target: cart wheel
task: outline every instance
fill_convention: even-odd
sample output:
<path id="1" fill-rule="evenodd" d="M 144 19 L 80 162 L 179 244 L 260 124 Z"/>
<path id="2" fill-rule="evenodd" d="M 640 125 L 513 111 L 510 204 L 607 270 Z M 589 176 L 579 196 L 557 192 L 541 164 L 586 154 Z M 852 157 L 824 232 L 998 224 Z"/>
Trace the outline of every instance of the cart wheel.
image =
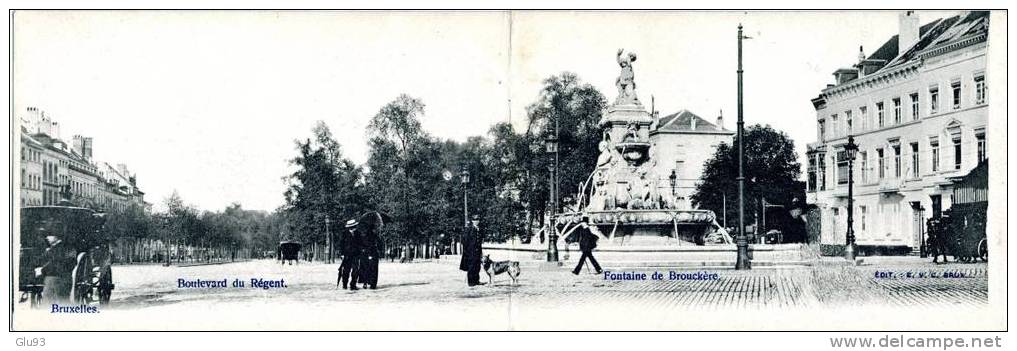
<path id="1" fill-rule="evenodd" d="M 988 257 L 987 246 L 987 240 L 983 238 L 979 242 L 977 248 L 978 256 L 985 262 L 987 262 Z"/>

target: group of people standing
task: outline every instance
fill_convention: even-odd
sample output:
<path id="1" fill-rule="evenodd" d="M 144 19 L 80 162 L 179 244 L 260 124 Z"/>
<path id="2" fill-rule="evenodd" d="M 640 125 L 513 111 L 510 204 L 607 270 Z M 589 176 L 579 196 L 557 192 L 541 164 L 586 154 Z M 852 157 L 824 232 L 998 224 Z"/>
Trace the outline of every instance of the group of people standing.
<path id="1" fill-rule="evenodd" d="M 380 214 L 370 212 L 362 216 L 360 220 L 354 219 L 347 221 L 345 226 L 346 230 L 340 238 L 340 248 L 341 260 L 337 285 L 341 283 L 342 288 L 354 291 L 359 289 L 358 285 L 362 284 L 363 288 L 377 289 L 378 277 L 379 258 L 383 251 L 383 244 L 380 239 L 379 232 L 383 224 Z"/>
<path id="2" fill-rule="evenodd" d="M 340 238 L 340 247 L 341 261 L 337 285 L 341 285 L 343 289 L 358 290 L 358 285 L 372 289 L 377 289 L 379 260 L 384 250 L 379 234 L 383 221 L 382 216 L 375 212 L 369 212 L 360 218 L 347 221 L 345 225 L 346 230 Z M 481 285 L 480 274 L 484 259 L 483 248 L 484 236 L 480 229 L 480 218 L 475 214 L 464 229 L 462 237 L 462 252 L 459 269 L 466 272 L 467 284 L 471 286 Z M 601 268 L 592 253 L 596 247 L 597 237 L 584 224 L 576 229 L 582 255 L 573 273 L 578 275 L 582 266 L 589 260 L 597 273 L 601 273 Z"/>

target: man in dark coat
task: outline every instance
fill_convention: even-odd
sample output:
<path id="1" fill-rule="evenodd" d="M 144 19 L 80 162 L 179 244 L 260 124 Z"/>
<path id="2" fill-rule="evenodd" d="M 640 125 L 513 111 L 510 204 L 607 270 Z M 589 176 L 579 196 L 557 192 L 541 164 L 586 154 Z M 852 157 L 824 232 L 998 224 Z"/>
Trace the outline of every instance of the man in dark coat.
<path id="1" fill-rule="evenodd" d="M 475 215 L 471 219 L 471 224 L 467 226 L 464 230 L 462 241 L 463 249 L 460 265 L 460 270 L 467 271 L 467 281 L 469 286 L 481 285 L 479 273 L 481 268 L 483 254 L 482 249 L 483 238 L 479 230 L 479 216 Z"/>
<path id="2" fill-rule="evenodd" d="M 364 288 L 376 289 L 378 280 L 379 257 L 382 250 L 382 245 L 379 232 L 384 224 L 379 213 L 373 211 L 364 214 L 361 218 L 358 227 L 358 232 L 360 233 L 362 254 L 360 267 L 361 275 L 361 281 L 364 285 Z"/>
<path id="3" fill-rule="evenodd" d="M 341 264 L 339 269 L 340 273 L 340 278 L 343 289 L 357 290 L 357 284 L 360 274 L 359 264 L 360 266 L 361 251 L 359 234 L 357 230 L 358 222 L 354 218 L 346 222 L 345 227 L 347 230 L 341 237 L 340 247 L 342 258 Z"/>
<path id="4" fill-rule="evenodd" d="M 43 282 L 42 301 L 43 305 L 66 303 L 70 302 L 71 284 L 71 275 L 76 263 L 76 251 L 70 247 L 54 234 L 49 234 L 45 237 L 49 245 L 43 254 L 42 266 L 35 268 L 36 275 L 43 277 Z"/>
<path id="5" fill-rule="evenodd" d="M 586 222 L 587 218 L 583 217 L 583 221 L 576 229 L 576 235 L 579 235 L 578 240 L 582 254 L 575 269 L 571 272 L 577 276 L 588 258 L 593 266 L 597 274 L 601 274 L 602 270 L 599 264 L 592 254 L 597 245 L 598 237 L 591 232 Z"/>

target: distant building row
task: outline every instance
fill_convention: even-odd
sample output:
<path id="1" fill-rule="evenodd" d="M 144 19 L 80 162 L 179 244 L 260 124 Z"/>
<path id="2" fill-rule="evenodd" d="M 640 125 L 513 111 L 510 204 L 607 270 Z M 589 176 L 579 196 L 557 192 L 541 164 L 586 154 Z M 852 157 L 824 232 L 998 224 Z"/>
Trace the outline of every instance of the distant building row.
<path id="1" fill-rule="evenodd" d="M 93 138 L 75 135 L 70 145 L 59 137 L 59 124 L 44 112 L 35 107 L 28 107 L 18 116 L 21 122 L 20 139 L 20 203 L 21 207 L 32 206 L 55 205 L 65 196 L 69 196 L 71 202 L 76 205 L 114 212 L 122 212 L 132 205 L 145 207 L 144 194 L 137 186 L 135 175 L 131 174 L 124 164 L 113 165 L 92 159 Z"/>

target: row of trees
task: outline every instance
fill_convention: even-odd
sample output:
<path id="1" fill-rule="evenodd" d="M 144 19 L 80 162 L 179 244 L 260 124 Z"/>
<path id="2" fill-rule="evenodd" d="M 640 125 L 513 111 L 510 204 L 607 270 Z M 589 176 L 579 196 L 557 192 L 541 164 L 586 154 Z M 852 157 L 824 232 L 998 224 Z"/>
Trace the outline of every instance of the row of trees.
<path id="1" fill-rule="evenodd" d="M 463 142 L 438 139 L 422 128 L 426 105 L 416 98 L 403 94 L 380 109 L 368 125 L 369 158 L 364 166 L 359 167 L 342 155 L 341 148 L 323 121 L 312 128 L 312 137 L 295 143 L 299 155 L 290 161 L 297 168 L 287 179 L 286 203 L 280 211 L 292 222 L 286 237 L 306 243 L 327 243 L 325 219 L 338 224 L 367 209 L 382 211 L 394 219 L 382 235 L 388 247 L 420 247 L 426 250 L 435 244 L 442 246 L 452 243 L 464 224 L 464 196 L 468 196 L 469 212 L 480 216 L 489 240 L 501 241 L 516 237 L 526 241 L 544 220 L 548 200 L 549 167 L 554 160 L 545 151 L 545 143 L 558 129 L 560 186 L 564 198 L 584 181 L 595 165 L 600 130 L 597 125 L 606 102 L 603 95 L 570 72 L 547 78 L 537 100 L 528 107 L 528 128 L 517 132 L 510 123 L 499 123 L 491 127 L 486 135 L 469 137 Z M 463 181 L 464 173 L 468 174 L 468 181 Z"/>
<path id="2" fill-rule="evenodd" d="M 139 206 L 129 206 L 126 211 L 107 214 L 105 230 L 113 241 L 112 247 L 117 262 L 127 263 L 142 262 L 171 262 L 230 260 L 241 258 L 257 258 L 275 250 L 280 230 L 284 225 L 284 221 L 277 214 L 264 211 L 245 210 L 238 203 L 231 204 L 221 211 L 201 211 L 185 203 L 175 191 L 165 202 L 166 210 L 162 212 L 148 213 Z"/>
<path id="3" fill-rule="evenodd" d="M 549 202 L 549 186 L 553 157 L 545 151 L 547 141 L 557 134 L 559 203 L 566 206 L 595 166 L 601 134 L 598 124 L 608 100 L 594 88 L 568 72 L 546 78 L 536 101 L 528 106 L 527 130 L 516 131 L 510 123 L 496 123 L 485 135 L 468 137 L 464 142 L 439 139 L 421 127 L 427 106 L 419 99 L 404 94 L 381 107 L 368 123 L 369 158 L 362 166 L 348 159 L 326 123 L 318 121 L 307 138 L 296 140 L 291 174 L 286 176 L 285 204 L 272 213 L 244 210 L 236 203 L 219 212 L 202 212 L 184 203 L 176 193 L 166 200 L 166 211 L 149 215 L 137 208 L 111 218 L 107 226 L 117 238 L 129 238 L 130 244 L 121 246 L 127 260 L 167 256 L 163 259 L 193 259 L 195 248 L 207 257 L 232 258 L 239 252 L 245 257 L 273 252 L 281 239 L 304 243 L 306 251 L 321 260 L 335 234 L 342 232 L 344 222 L 368 210 L 378 210 L 393 218 L 381 236 L 389 249 L 412 249 L 422 255 L 453 243 L 463 226 L 464 196 L 468 196 L 470 214 L 480 215 L 488 241 L 502 241 L 517 237 L 526 242 L 544 224 Z M 790 137 L 767 126 L 753 125 L 746 129 L 746 197 L 790 207 L 794 198 L 804 199 L 804 186 L 798 181 L 800 169 Z M 721 144 L 705 166 L 705 172 L 692 201 L 698 207 L 712 210 L 722 216 L 725 194 L 727 199 L 727 218 L 737 218 L 737 140 L 734 145 Z M 750 210 L 746 222 L 754 221 L 755 212 Z"/>

